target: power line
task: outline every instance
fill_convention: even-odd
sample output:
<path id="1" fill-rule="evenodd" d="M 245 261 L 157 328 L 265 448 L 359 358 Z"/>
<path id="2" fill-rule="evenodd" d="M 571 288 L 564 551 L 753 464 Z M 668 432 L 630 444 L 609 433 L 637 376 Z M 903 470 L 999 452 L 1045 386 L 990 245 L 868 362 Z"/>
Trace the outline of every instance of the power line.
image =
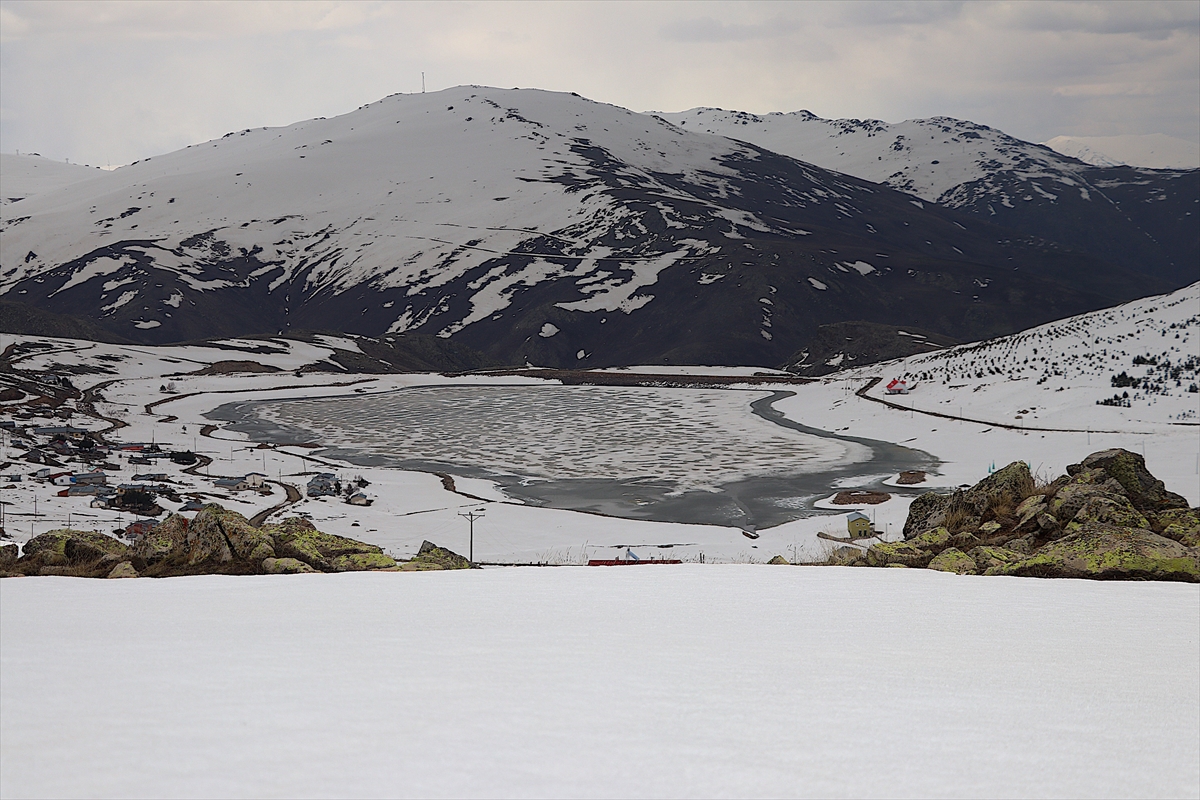
<path id="1" fill-rule="evenodd" d="M 476 519 L 481 519 L 485 515 L 481 512 L 471 511 L 466 513 L 459 513 L 459 516 L 466 518 L 469 522 L 469 530 L 470 534 L 469 547 L 469 555 L 468 559 L 469 563 L 473 563 L 473 524 Z"/>

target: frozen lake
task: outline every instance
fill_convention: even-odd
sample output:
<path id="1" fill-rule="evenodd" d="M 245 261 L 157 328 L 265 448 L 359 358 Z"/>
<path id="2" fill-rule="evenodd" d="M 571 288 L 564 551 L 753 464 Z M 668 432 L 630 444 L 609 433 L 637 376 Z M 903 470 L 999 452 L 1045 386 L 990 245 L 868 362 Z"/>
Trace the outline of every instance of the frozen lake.
<path id="1" fill-rule="evenodd" d="M 374 395 L 227 404 L 209 414 L 260 440 L 283 442 L 314 441 L 328 448 L 323 454 L 355 464 L 448 472 L 496 480 L 508 494 L 530 503 L 636 518 L 737 525 L 754 530 L 811 513 L 810 502 L 836 486 L 855 485 L 855 478 L 929 466 L 931 459 L 924 453 L 883 443 L 830 434 L 784 421 L 769 403 L 791 393 L 753 390 L 553 386 L 427 386 Z"/>

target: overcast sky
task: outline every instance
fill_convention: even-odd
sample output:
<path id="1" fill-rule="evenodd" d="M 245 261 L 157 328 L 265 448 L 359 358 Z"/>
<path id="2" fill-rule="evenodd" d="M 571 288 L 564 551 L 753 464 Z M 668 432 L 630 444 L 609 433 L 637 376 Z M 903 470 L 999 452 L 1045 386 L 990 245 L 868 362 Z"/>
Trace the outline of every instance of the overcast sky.
<path id="1" fill-rule="evenodd" d="M 389 94 L 420 91 L 422 70 L 429 90 L 472 84 L 571 91 L 636 110 L 676 111 L 702 105 L 759 112 L 809 110 L 821 116 L 898 120 L 938 115 L 968 118 L 1036 142 L 1058 135 L 1165 134 L 1200 142 L 1200 2 L 998 3 L 571 2 L 567 3 L 241 2 L 0 2 L 0 148 L 99 165 L 125 163 L 239 130 L 340 114 Z"/>

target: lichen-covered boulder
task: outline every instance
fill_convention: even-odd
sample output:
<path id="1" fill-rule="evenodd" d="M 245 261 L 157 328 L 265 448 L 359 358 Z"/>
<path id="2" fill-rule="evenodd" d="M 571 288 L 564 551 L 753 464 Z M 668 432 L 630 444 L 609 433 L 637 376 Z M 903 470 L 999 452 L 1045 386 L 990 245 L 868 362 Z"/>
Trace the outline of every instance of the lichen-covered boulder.
<path id="1" fill-rule="evenodd" d="M 149 564 L 156 563 L 186 549 L 189 520 L 182 515 L 172 514 L 133 544 L 132 549 L 134 555 Z"/>
<path id="2" fill-rule="evenodd" d="M 1147 530 L 1123 528 L 1102 523 L 1089 523 L 1072 533 L 1043 547 L 1033 555 L 1002 570 L 1000 574 L 1047 577 L 1110 579 L 1149 579 L 1200 582 L 1200 552 Z"/>
<path id="3" fill-rule="evenodd" d="M 0 572 L 5 572 L 10 571 L 17 561 L 19 552 L 17 544 L 8 544 L 0 545 Z"/>
<path id="4" fill-rule="evenodd" d="M 382 548 L 345 537 L 324 533 L 315 529 L 309 521 L 298 518 L 290 518 L 277 525 L 267 525 L 261 530 L 269 537 L 277 556 L 283 558 L 294 558 L 324 572 L 351 571 L 366 569 L 381 569 L 395 566 L 395 562 L 383 554 Z"/>
<path id="5" fill-rule="evenodd" d="M 1200 547 L 1200 509 L 1194 509 L 1175 508 L 1159 512 L 1153 515 L 1151 522 L 1151 529 L 1163 536 L 1178 541 L 1188 547 Z"/>
<path id="6" fill-rule="evenodd" d="M 454 552 L 427 541 L 423 541 L 418 553 L 410 563 L 415 562 L 438 565 L 444 569 L 466 569 L 472 567 L 471 563 L 464 557 Z"/>
<path id="7" fill-rule="evenodd" d="M 984 515 L 989 510 L 1001 506 L 1014 510 L 1033 492 L 1035 483 L 1028 466 L 1024 461 L 1016 461 L 991 474 L 963 493 L 964 501 L 972 507 L 978 515 Z"/>
<path id="8" fill-rule="evenodd" d="M 138 578 L 139 574 L 130 561 L 122 561 L 115 566 L 106 577 L 111 579 L 128 578 Z"/>
<path id="9" fill-rule="evenodd" d="M 439 571 L 445 569 L 441 564 L 430 561 L 425 561 L 411 560 L 400 565 L 400 571 Z"/>
<path id="10" fill-rule="evenodd" d="M 23 553 L 14 566 L 17 571 L 27 574 L 61 574 L 88 577 L 105 577 L 115 564 L 128 557 L 128 547 L 117 539 L 97 532 L 60 529 L 35 536 L 24 545 Z"/>
<path id="11" fill-rule="evenodd" d="M 262 563 L 263 572 L 267 574 L 292 574 L 315 573 L 316 571 L 308 564 L 296 559 L 287 557 L 283 558 L 266 558 Z"/>
<path id="12" fill-rule="evenodd" d="M 980 544 L 981 540 L 977 534 L 970 531 L 961 531 L 950 536 L 949 545 L 965 551 Z"/>
<path id="13" fill-rule="evenodd" d="M 398 564 L 395 560 L 381 552 L 361 552 L 334 557 L 331 564 L 336 572 L 382 570 L 395 568 Z"/>
<path id="14" fill-rule="evenodd" d="M 256 553 L 265 553 L 258 560 L 274 555 L 272 542 L 269 536 L 260 529 L 253 527 L 242 514 L 221 508 L 217 516 L 222 530 L 235 557 L 240 559 L 253 560 Z"/>
<path id="15" fill-rule="evenodd" d="M 1118 503 L 1126 499 L 1120 490 L 1120 485 L 1113 481 L 1110 485 L 1108 482 L 1096 483 L 1086 479 L 1094 476 L 1089 474 L 1082 480 L 1064 485 L 1058 490 L 1049 504 L 1048 512 L 1057 520 L 1063 523 L 1068 523 L 1091 498 L 1102 498 Z"/>
<path id="16" fill-rule="evenodd" d="M 1001 542 L 999 546 L 1003 548 L 1025 556 L 1032 554 L 1034 547 L 1029 537 L 1013 538 L 1005 542 Z"/>
<path id="17" fill-rule="evenodd" d="M 1096 496 L 1090 496 L 1066 525 L 1066 530 L 1069 534 L 1093 523 L 1105 523 L 1120 527 L 1142 529 L 1149 528 L 1149 523 L 1143 515 L 1137 511 L 1125 497 Z"/>
<path id="18" fill-rule="evenodd" d="M 1013 514 L 1018 520 L 1012 529 L 1017 532 L 1031 532 L 1039 529 L 1039 517 L 1047 513 L 1049 509 L 1049 504 L 1046 499 L 1045 495 L 1032 495 L 1020 504 Z"/>
<path id="19" fill-rule="evenodd" d="M 866 552 L 862 549 L 858 547 L 848 546 L 842 546 L 833 550 L 827 558 L 826 563 L 830 565 L 843 566 L 858 566 L 866 563 Z"/>
<path id="20" fill-rule="evenodd" d="M 222 521 L 235 512 L 230 512 L 217 504 L 206 504 L 196 515 L 188 527 L 186 562 L 189 566 L 226 564 L 234 560 L 234 553 L 225 535 Z"/>
<path id="21" fill-rule="evenodd" d="M 978 571 L 975 560 L 966 553 L 953 546 L 940 553 L 929 562 L 928 567 L 930 569 L 958 574 L 974 574 Z"/>
<path id="22" fill-rule="evenodd" d="M 982 574 L 993 574 L 1022 560 L 1027 556 L 1028 552 L 1024 553 L 1005 547 L 980 546 L 973 549 L 967 554 L 973 559 L 978 572 Z"/>
<path id="23" fill-rule="evenodd" d="M 898 565 L 913 567 L 926 567 L 934 557 L 934 553 L 909 541 L 898 542 L 873 544 L 866 553 L 866 561 L 869 566 L 878 567 Z"/>
<path id="24" fill-rule="evenodd" d="M 909 542 L 918 547 L 930 549 L 936 551 L 946 548 L 949 544 L 952 537 L 950 531 L 944 527 L 938 527 L 925 531 L 910 539 Z"/>
<path id="25" fill-rule="evenodd" d="M 903 530 L 903 534 L 906 539 L 916 535 L 930 528 L 937 527 L 944 519 L 944 513 L 951 499 L 951 495 L 928 492 L 920 495 L 912 501 Z"/>
<path id="26" fill-rule="evenodd" d="M 1118 482 L 1135 508 L 1143 512 L 1153 512 L 1174 508 L 1189 508 L 1186 499 L 1179 495 L 1166 490 L 1164 483 L 1149 472 L 1141 455 L 1119 448 L 1092 453 L 1078 465 L 1072 465 L 1067 468 L 1069 474 L 1087 470 L 1100 470 Z"/>

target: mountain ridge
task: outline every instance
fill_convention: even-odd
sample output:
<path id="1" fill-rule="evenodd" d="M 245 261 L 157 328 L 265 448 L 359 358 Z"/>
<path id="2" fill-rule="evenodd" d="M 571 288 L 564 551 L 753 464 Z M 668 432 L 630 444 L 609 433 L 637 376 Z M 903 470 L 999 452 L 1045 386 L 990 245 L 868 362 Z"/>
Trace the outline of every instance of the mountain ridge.
<path id="1" fill-rule="evenodd" d="M 957 214 L 881 185 L 807 164 L 750 143 L 683 130 L 669 121 L 563 93 L 461 87 L 436 93 L 391 96 L 339 117 L 237 132 L 4 206 L 0 243 L 0 298 L 78 317 L 137 341 L 156 343 L 311 329 L 384 337 L 410 331 L 454 339 L 502 363 L 589 367 L 641 363 L 784 364 L 821 325 L 852 319 L 923 328 L 959 341 L 1002 333 L 1171 287 L 1048 243 Z"/>

